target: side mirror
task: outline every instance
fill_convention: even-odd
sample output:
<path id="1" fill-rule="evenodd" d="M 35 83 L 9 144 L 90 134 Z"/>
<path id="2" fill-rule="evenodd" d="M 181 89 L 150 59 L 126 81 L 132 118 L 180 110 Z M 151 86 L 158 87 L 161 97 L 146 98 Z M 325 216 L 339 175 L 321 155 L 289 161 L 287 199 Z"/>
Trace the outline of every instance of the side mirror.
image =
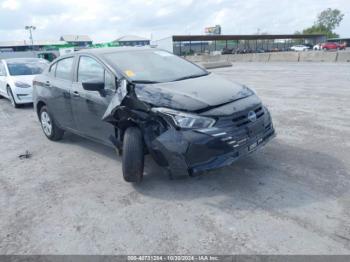
<path id="1" fill-rule="evenodd" d="M 105 89 L 105 84 L 102 82 L 83 82 L 82 85 L 84 90 L 91 91 L 96 91 L 100 92 Z"/>

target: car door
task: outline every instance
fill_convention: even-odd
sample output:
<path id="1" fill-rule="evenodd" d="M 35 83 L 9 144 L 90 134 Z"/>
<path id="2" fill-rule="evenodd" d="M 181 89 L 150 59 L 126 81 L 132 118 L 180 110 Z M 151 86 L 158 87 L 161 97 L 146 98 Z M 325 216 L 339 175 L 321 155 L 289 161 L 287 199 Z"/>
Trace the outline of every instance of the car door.
<path id="1" fill-rule="evenodd" d="M 0 61 L 0 95 L 6 96 L 7 97 L 6 89 L 7 79 L 7 75 L 4 63 L 3 61 Z"/>
<path id="2" fill-rule="evenodd" d="M 111 145 L 110 137 L 115 135 L 115 129 L 111 124 L 101 120 L 116 90 L 116 79 L 114 75 L 105 68 L 103 64 L 93 57 L 86 55 L 81 55 L 77 63 L 75 82 L 73 83 L 72 106 L 74 118 L 77 126 L 80 132 L 89 137 Z M 84 90 L 82 83 L 85 82 L 101 82 L 105 83 L 105 88 L 102 92 Z"/>
<path id="3" fill-rule="evenodd" d="M 47 99 L 48 108 L 50 112 L 53 116 L 58 125 L 66 129 L 71 129 L 75 130 L 75 124 L 72 111 L 71 99 L 72 89 L 73 76 L 74 60 L 74 56 L 68 57 L 59 60 L 50 67 L 48 75 L 44 84 L 48 94 Z"/>

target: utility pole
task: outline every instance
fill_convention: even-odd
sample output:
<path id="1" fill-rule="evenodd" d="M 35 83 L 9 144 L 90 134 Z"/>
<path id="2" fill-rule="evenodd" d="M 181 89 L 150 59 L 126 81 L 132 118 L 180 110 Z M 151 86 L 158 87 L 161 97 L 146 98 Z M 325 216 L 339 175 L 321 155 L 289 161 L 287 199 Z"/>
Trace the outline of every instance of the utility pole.
<path id="1" fill-rule="evenodd" d="M 34 50 L 34 44 L 32 31 L 36 29 L 36 27 L 31 25 L 29 26 L 25 26 L 25 30 L 28 30 L 30 35 L 29 39 L 30 38 L 32 50 Z"/>

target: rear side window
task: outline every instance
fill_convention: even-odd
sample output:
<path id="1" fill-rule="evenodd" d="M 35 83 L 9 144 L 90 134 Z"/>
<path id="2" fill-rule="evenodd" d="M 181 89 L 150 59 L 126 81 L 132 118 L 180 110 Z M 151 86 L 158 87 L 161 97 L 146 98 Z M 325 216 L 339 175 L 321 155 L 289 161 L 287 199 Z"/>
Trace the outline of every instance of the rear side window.
<path id="1" fill-rule="evenodd" d="M 66 58 L 61 60 L 57 62 L 56 71 L 56 75 L 55 73 L 56 78 L 64 79 L 68 80 L 72 80 L 72 75 L 73 61 L 73 57 L 69 57 L 71 58 Z"/>

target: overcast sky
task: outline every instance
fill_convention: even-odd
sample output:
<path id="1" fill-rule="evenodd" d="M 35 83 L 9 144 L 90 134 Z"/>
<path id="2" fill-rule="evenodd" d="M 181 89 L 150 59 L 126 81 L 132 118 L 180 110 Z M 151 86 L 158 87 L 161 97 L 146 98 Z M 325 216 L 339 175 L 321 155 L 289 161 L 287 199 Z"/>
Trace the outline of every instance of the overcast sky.
<path id="1" fill-rule="evenodd" d="M 63 34 L 89 34 L 95 42 L 111 41 L 124 34 L 134 34 L 150 38 L 157 39 L 176 34 L 204 34 L 204 27 L 220 24 L 224 34 L 251 34 L 256 33 L 258 28 L 263 32 L 267 32 L 272 34 L 291 33 L 312 25 L 316 18 L 318 13 L 329 7 L 339 9 L 346 15 L 340 27 L 335 31 L 344 37 L 350 37 L 350 0 L 344 0 L 197 0 L 101 0 L 97 1 L 83 0 L 0 0 L 0 41 L 28 39 L 28 34 L 24 29 L 24 25 L 34 25 L 38 28 L 34 33 L 34 39 L 49 40 L 57 40 Z"/>

